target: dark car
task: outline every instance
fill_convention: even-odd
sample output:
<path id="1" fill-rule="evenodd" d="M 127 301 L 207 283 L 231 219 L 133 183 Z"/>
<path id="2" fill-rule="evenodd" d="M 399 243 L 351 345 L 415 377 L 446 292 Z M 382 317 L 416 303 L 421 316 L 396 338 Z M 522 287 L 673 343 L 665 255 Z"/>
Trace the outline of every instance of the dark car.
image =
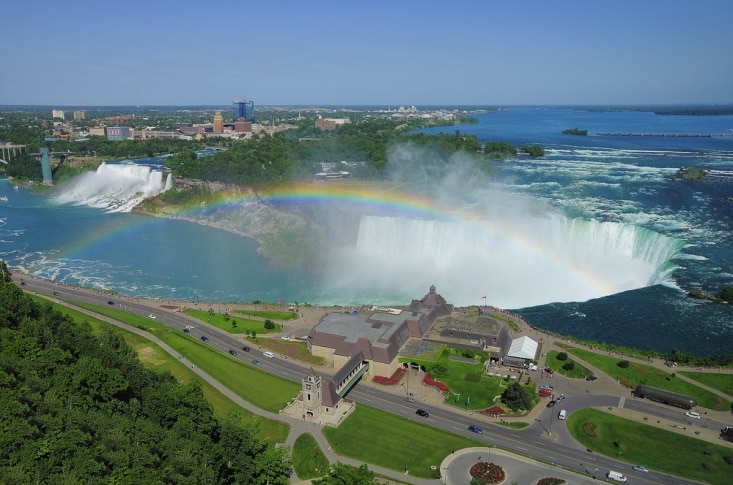
<path id="1" fill-rule="evenodd" d="M 554 400 L 552 400 L 547 403 L 546 407 L 550 408 L 553 407 L 556 403 L 556 401 Z"/>
<path id="2" fill-rule="evenodd" d="M 482 428 L 479 427 L 475 425 L 470 425 L 469 427 L 468 425 L 468 430 L 474 433 L 481 434 L 483 433 Z"/>
<path id="3" fill-rule="evenodd" d="M 261 364 L 260 363 L 259 360 L 255 359 L 252 359 L 252 364 L 257 365 Z"/>
<path id="4" fill-rule="evenodd" d="M 597 379 L 597 377 L 593 375 L 591 375 L 586 378 L 586 381 L 593 381 Z"/>
<path id="5" fill-rule="evenodd" d="M 243 345 L 242 350 L 246 352 L 250 352 L 250 347 L 246 346 L 244 346 Z"/>
<path id="6" fill-rule="evenodd" d="M 202 336 L 200 337 L 202 341 L 207 342 L 209 341 L 208 337 L 204 336 Z"/>
<path id="7" fill-rule="evenodd" d="M 114 301 L 110 300 L 106 303 L 109 305 L 115 305 Z"/>
<path id="8" fill-rule="evenodd" d="M 418 409 L 417 411 L 416 409 L 416 414 L 423 417 L 429 417 L 429 413 L 426 411 L 422 409 Z"/>
<path id="9" fill-rule="evenodd" d="M 236 356 L 238 355 L 236 351 L 234 350 L 229 350 L 229 352 L 232 356 Z"/>
<path id="10" fill-rule="evenodd" d="M 59 296 L 59 292 L 55 291 L 53 293 L 54 296 Z"/>

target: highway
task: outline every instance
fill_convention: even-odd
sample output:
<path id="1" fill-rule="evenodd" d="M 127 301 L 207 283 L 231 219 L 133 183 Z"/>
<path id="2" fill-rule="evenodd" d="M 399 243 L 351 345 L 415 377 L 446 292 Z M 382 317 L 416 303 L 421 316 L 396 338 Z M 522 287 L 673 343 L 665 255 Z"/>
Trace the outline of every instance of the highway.
<path id="1" fill-rule="evenodd" d="M 472 420 L 466 412 L 443 406 L 406 402 L 404 397 L 369 386 L 357 386 L 348 393 L 349 399 L 427 425 L 481 441 L 525 456 L 592 476 L 596 468 L 600 479 L 609 469 L 620 471 L 629 477 L 629 483 L 650 484 L 695 484 L 696 482 L 654 472 L 646 473 L 633 471 L 630 466 L 638 463 L 599 455 L 584 448 L 570 436 L 563 421 L 556 418 L 559 406 L 543 409 L 539 417 L 527 428 L 520 430 L 511 429 L 501 425 Z M 182 330 L 196 325 L 196 321 L 181 313 L 153 308 L 148 304 L 127 298 L 122 298 L 75 287 L 61 285 L 40 279 L 14 275 L 14 281 L 25 290 L 48 296 L 55 296 L 61 300 L 72 300 L 98 305 L 108 305 L 111 301 L 116 308 L 147 317 L 154 314 L 156 321 Z M 252 360 L 258 360 L 261 370 L 297 382 L 301 381 L 305 368 L 303 364 L 280 356 L 273 358 L 264 357 L 261 350 L 251 345 L 249 353 L 242 350 L 242 341 L 224 332 L 209 328 L 191 328 L 189 333 L 192 338 L 208 337 L 208 343 L 224 352 L 235 350 L 238 358 L 252 365 Z M 624 407 L 660 419 L 679 422 L 680 426 L 703 426 L 684 417 L 682 410 L 627 397 L 586 393 L 569 396 L 560 406 L 569 412 L 588 407 Z M 719 429 L 730 423 L 722 423 L 707 419 L 703 425 Z M 474 434 L 467 429 L 471 423 L 483 427 L 483 434 Z M 418 407 L 429 412 L 429 417 L 425 418 L 414 414 Z"/>

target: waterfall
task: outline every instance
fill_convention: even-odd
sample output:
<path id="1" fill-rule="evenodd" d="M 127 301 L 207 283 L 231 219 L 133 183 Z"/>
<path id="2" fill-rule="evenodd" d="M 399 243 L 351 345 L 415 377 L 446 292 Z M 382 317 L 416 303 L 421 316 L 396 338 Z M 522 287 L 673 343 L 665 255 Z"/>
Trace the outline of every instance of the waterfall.
<path id="1" fill-rule="evenodd" d="M 54 197 L 55 201 L 62 204 L 69 203 L 94 207 L 110 212 L 128 212 L 136 205 L 145 199 L 159 194 L 173 186 L 170 173 L 164 182 L 162 172 L 143 165 L 125 164 L 111 164 L 103 163 L 95 172 L 87 172 L 72 179 L 68 182 L 59 186 Z"/>
<path id="2" fill-rule="evenodd" d="M 519 217 L 509 220 L 466 221 L 462 220 L 433 220 L 402 217 L 365 215 L 361 218 L 355 247 L 342 252 L 331 274 L 336 283 L 367 291 L 377 285 L 381 291 L 398 295 L 419 293 L 419 289 L 435 284 L 443 288 L 445 297 L 457 305 L 477 304 L 484 294 L 490 304 L 507 308 L 518 308 L 554 302 L 582 301 L 665 282 L 675 266 L 670 262 L 682 249 L 685 242 L 636 225 L 572 219 L 557 215 L 549 217 Z"/>

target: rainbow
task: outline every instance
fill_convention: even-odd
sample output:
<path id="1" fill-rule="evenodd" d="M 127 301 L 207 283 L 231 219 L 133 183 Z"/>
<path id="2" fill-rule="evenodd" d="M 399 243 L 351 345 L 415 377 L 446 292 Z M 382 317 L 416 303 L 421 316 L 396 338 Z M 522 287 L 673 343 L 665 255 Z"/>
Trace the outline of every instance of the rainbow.
<path id="1" fill-rule="evenodd" d="M 616 291 L 600 275 L 579 267 L 570 259 L 572 255 L 558 254 L 545 248 L 539 239 L 530 237 L 518 231 L 509 220 L 497 219 L 488 219 L 481 214 L 458 207 L 448 207 L 440 206 L 430 197 L 412 192 L 408 184 L 359 184 L 326 182 L 326 183 L 297 184 L 285 186 L 260 194 L 238 194 L 222 196 L 204 208 L 197 206 L 183 209 L 181 215 L 188 216 L 210 211 L 233 210 L 243 204 L 259 201 L 276 207 L 285 209 L 310 204 L 326 204 L 335 203 L 346 204 L 356 207 L 365 212 L 412 218 L 461 222 L 469 224 L 478 230 L 487 231 L 495 238 L 527 252 L 529 256 L 537 256 L 549 264 L 560 274 L 565 274 L 579 283 L 590 287 L 599 296 L 611 294 Z"/>

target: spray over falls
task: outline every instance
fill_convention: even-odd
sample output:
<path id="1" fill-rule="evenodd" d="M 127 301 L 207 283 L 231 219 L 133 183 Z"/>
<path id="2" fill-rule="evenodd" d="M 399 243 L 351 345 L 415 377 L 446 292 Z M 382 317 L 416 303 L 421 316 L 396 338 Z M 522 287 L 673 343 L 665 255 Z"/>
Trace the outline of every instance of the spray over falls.
<path id="1" fill-rule="evenodd" d="M 513 218 L 509 220 L 433 220 L 391 216 L 364 215 L 360 222 L 355 247 L 341 250 L 334 260 L 327 279 L 335 286 L 347 287 L 355 294 L 373 294 L 376 288 L 381 295 L 419 295 L 419 289 L 433 283 L 439 284 L 447 298 L 459 306 L 484 303 L 484 295 L 490 304 L 506 308 L 518 308 L 557 302 L 582 301 L 665 282 L 675 267 L 669 260 L 678 255 L 684 242 L 636 225 L 571 219 L 561 216 Z"/>
<path id="2" fill-rule="evenodd" d="M 136 205 L 145 199 L 159 194 L 172 187 L 172 179 L 169 173 L 164 181 L 162 172 L 143 165 L 121 164 L 111 164 L 103 163 L 95 172 L 87 172 L 60 186 L 54 198 L 59 204 L 70 204 L 84 205 L 102 209 L 108 212 L 128 212 Z"/>

